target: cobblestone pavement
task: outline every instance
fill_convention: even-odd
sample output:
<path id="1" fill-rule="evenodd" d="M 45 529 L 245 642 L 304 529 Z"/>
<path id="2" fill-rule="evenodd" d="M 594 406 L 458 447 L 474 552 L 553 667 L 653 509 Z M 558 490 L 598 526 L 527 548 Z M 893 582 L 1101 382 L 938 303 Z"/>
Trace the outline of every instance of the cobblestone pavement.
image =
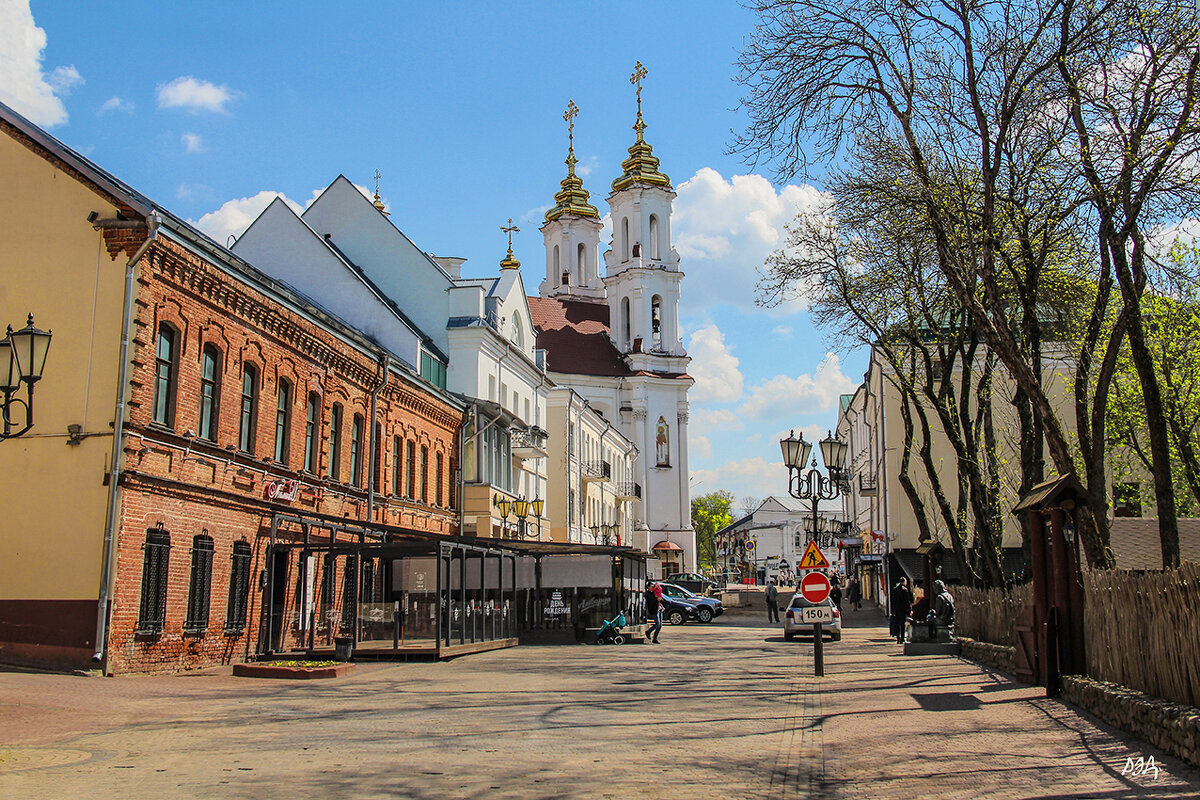
<path id="1" fill-rule="evenodd" d="M 731 613 L 709 626 L 667 627 L 661 645 L 526 647 L 471 656 L 440 664 L 364 665 L 348 677 L 327 681 L 291 682 L 232 678 L 225 669 L 175 677 L 94 678 L 0 671 L 0 798 L 377 798 L 813 798 L 877 800 L 885 798 L 1192 798 L 1200 796 L 1200 774 L 1029 688 L 954 657 L 902 657 L 873 614 L 850 611 L 843 641 L 826 645 L 826 678 L 812 678 L 811 642 L 788 643 L 759 617 Z M 1159 775 L 1121 776 L 1127 758 L 1153 755 Z"/>

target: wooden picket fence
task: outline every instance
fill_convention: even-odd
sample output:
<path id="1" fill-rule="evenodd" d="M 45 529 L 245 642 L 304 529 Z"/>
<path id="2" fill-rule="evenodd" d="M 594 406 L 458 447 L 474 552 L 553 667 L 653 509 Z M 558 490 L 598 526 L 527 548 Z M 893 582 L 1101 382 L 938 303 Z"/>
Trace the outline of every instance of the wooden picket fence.
<path id="1" fill-rule="evenodd" d="M 1179 569 L 1161 572 L 1086 571 L 1084 575 L 1086 655 L 1089 677 L 1122 685 L 1153 696 L 1192 706 L 1200 706 L 1200 564 L 1184 563 Z"/>
<path id="2" fill-rule="evenodd" d="M 983 590 L 962 586 L 954 587 L 952 591 L 955 598 L 956 634 L 981 641 L 1004 646 L 1014 646 L 1014 632 L 1017 617 L 1025 606 L 1033 605 L 1033 584 L 1024 584 L 1008 590 L 996 589 Z"/>

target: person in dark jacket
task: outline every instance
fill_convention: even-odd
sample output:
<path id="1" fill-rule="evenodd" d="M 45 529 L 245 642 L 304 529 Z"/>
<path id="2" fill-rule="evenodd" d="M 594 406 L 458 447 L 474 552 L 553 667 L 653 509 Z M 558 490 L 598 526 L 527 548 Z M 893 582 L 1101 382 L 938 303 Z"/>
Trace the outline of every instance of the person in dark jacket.
<path id="1" fill-rule="evenodd" d="M 778 623 L 780 620 L 777 598 L 778 592 L 775 580 L 771 580 L 766 590 L 765 595 L 768 617 L 768 621 Z"/>
<path id="2" fill-rule="evenodd" d="M 834 605 L 838 609 L 839 613 L 841 611 L 842 591 L 839 584 L 835 583 L 832 586 L 830 593 L 830 597 Z"/>
<path id="3" fill-rule="evenodd" d="M 904 643 L 905 623 L 909 615 L 913 600 L 913 596 L 906 577 L 901 577 L 893 588 L 890 596 L 891 614 L 891 623 L 892 635 L 896 636 L 898 643 Z"/>
<path id="4" fill-rule="evenodd" d="M 847 599 L 853 610 L 861 610 L 861 589 L 857 578 L 849 578 L 847 590 Z"/>

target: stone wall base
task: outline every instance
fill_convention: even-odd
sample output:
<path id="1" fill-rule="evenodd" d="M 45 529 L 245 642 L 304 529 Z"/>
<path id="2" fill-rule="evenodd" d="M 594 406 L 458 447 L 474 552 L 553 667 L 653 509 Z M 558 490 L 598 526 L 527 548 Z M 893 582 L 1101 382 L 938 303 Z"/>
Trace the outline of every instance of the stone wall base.
<path id="1" fill-rule="evenodd" d="M 1200 766 L 1200 708 L 1175 703 L 1148 695 L 1120 685 L 1080 676 L 1063 676 L 1062 699 L 1082 708 L 1108 723 L 1141 739 L 1159 749 L 1183 760 L 1194 766 Z"/>
<path id="2" fill-rule="evenodd" d="M 958 641 L 961 645 L 961 656 L 1012 676 L 1015 672 L 1013 663 L 1015 651 L 1014 647 L 998 645 L 959 636 Z"/>

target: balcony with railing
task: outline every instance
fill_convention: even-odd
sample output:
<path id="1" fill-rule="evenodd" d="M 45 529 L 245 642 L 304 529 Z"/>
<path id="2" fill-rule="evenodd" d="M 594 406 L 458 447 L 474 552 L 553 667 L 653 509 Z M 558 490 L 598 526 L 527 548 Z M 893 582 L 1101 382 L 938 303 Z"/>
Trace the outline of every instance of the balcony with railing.
<path id="1" fill-rule="evenodd" d="M 611 481 L 612 475 L 611 464 L 607 461 L 599 460 L 601 461 L 590 461 L 582 463 L 582 474 L 584 481 Z"/>
<path id="2" fill-rule="evenodd" d="M 620 501 L 634 501 L 641 500 L 642 496 L 642 488 L 639 483 L 631 481 L 617 483 L 616 488 L 616 499 Z"/>
<path id="3" fill-rule="evenodd" d="M 547 447 L 548 433 L 537 426 L 532 426 L 526 430 L 514 430 L 511 435 L 512 457 L 528 460 L 546 457 L 548 452 Z"/>

